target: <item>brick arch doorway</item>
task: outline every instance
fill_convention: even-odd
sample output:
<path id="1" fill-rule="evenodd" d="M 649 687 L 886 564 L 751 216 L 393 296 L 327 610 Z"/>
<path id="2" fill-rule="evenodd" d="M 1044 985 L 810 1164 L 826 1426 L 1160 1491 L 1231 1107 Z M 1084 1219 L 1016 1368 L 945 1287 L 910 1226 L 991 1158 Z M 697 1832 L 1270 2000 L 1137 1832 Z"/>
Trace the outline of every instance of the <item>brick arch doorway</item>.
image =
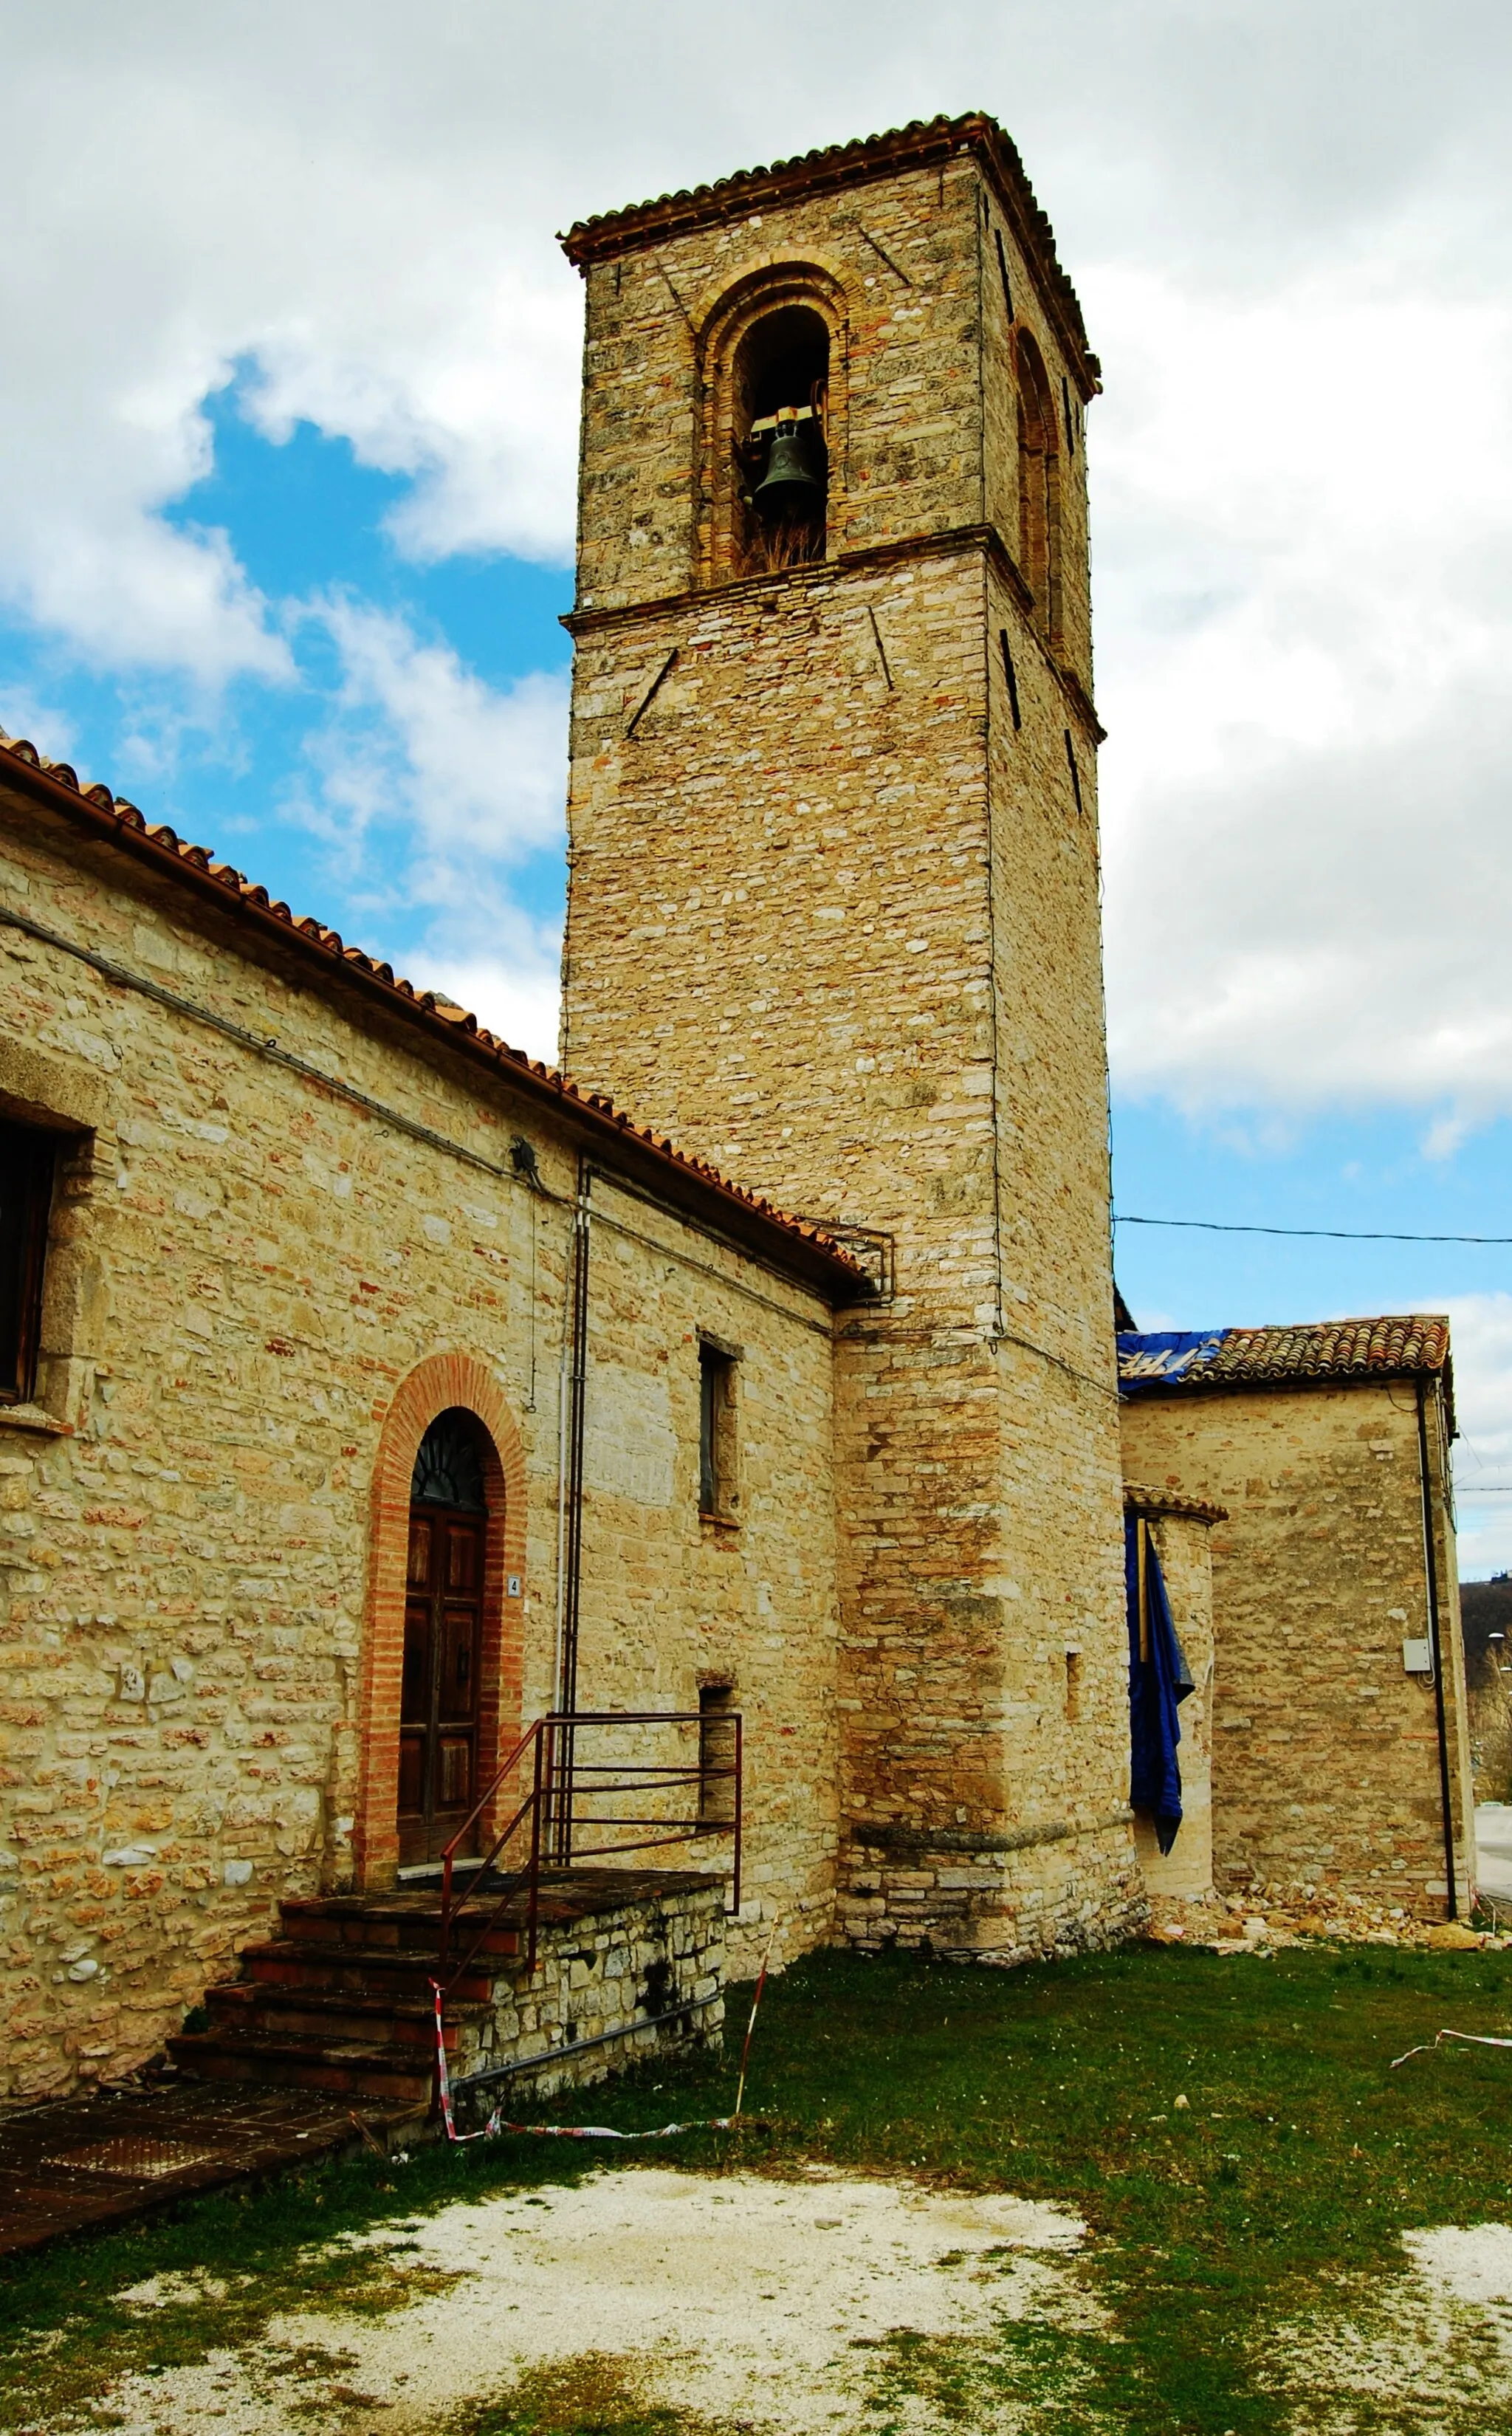
<path id="1" fill-rule="evenodd" d="M 384 1418 L 374 1472 L 361 1701 L 359 1790 L 354 1839 L 358 1885 L 371 1889 L 391 1885 L 399 1867 L 430 1859 L 461 1825 L 519 1731 L 525 1525 L 525 1462 L 519 1433 L 491 1369 L 471 1356 L 454 1353 L 430 1357 L 402 1381 Z M 445 1471 L 461 1457 L 467 1478 Z"/>

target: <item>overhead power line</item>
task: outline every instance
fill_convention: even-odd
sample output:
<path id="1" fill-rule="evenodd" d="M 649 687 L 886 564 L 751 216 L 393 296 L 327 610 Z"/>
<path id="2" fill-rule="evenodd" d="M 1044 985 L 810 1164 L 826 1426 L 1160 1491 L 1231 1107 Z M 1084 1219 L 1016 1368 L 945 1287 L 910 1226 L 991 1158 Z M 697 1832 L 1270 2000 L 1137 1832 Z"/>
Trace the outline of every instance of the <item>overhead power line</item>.
<path id="1" fill-rule="evenodd" d="M 1313 1227 L 1294 1227 L 1251 1224 L 1174 1219 L 1114 1213 L 1113 1225 L 1136 1226 L 1297 1238 L 1359 1241 L 1492 1245 L 1512 1245 L 1512 1236 L 1445 1233 L 1418 1233 L 1392 1230 L 1358 1230 Z"/>

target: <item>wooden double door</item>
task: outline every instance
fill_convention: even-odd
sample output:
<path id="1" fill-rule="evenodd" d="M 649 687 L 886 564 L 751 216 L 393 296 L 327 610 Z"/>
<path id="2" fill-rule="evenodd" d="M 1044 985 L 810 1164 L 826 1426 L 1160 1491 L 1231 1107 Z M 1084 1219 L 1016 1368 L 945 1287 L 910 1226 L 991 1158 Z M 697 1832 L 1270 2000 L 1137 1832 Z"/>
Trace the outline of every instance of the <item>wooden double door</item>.
<path id="1" fill-rule="evenodd" d="M 485 1535 L 484 1515 L 416 1502 L 410 1510 L 400 1722 L 398 1823 L 401 1868 L 434 1860 L 465 1820 L 478 1797 L 478 1734 Z"/>

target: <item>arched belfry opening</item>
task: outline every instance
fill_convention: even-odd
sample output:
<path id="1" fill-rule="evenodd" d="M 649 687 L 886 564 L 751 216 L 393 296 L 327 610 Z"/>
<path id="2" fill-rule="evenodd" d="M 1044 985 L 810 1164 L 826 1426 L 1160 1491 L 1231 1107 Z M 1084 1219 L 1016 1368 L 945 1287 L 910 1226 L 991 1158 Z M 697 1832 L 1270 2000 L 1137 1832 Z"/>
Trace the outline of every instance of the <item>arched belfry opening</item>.
<path id="1" fill-rule="evenodd" d="M 1033 593 L 1034 621 L 1051 646 L 1058 647 L 1062 632 L 1059 436 L 1051 390 L 1040 350 L 1029 331 L 1017 330 L 1015 346 L 1018 406 L 1019 531 L 1019 567 Z"/>
<path id="2" fill-rule="evenodd" d="M 737 529 L 737 572 L 764 572 L 819 560 L 826 554 L 828 478 L 827 416 L 830 335 L 823 316 L 811 307 L 794 303 L 766 313 L 747 330 L 735 355 L 732 406 L 740 514 Z"/>
<path id="3" fill-rule="evenodd" d="M 488 1525 L 489 1441 L 479 1420 L 461 1406 L 438 1414 L 422 1437 L 411 1476 L 400 1708 L 397 1818 L 400 1867 L 432 1862 L 466 1819 L 478 1798 L 484 1661 L 484 1598 Z"/>
<path id="4" fill-rule="evenodd" d="M 699 558 L 701 582 L 723 583 L 822 561 L 834 547 L 844 451 L 845 348 L 843 302 L 830 274 L 817 265 L 794 262 L 769 266 L 722 298 L 705 326 L 701 351 L 704 396 Z"/>

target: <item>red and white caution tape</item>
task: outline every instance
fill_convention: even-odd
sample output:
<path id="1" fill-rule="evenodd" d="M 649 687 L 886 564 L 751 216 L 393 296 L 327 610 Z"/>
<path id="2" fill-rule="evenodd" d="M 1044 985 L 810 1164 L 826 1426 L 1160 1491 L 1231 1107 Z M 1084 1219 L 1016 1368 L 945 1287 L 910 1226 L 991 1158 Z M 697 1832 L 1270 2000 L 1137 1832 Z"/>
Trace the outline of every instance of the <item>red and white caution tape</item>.
<path id="1" fill-rule="evenodd" d="M 600 2126 L 565 2126 L 513 2123 L 502 2120 L 495 2111 L 484 2132 L 583 2140 L 611 2140 L 634 2142 L 659 2139 L 699 2130 L 726 2130 L 735 2128 L 737 2117 L 712 2118 L 687 2122 L 673 2122 L 652 2130 L 627 2132 Z"/>
<path id="2" fill-rule="evenodd" d="M 736 2117 L 741 2113 L 750 2050 L 778 1923 L 774 1915 L 755 1991 L 751 2013 L 742 2051 L 735 2110 Z"/>
<path id="3" fill-rule="evenodd" d="M 438 2091 L 447 2141 L 454 2144 L 508 2133 L 571 2139 L 604 2139 L 634 2142 L 664 2138 L 697 2130 L 727 2130 L 735 2127 L 736 2116 L 670 2123 L 650 2131 L 625 2132 L 603 2126 L 564 2126 L 516 2123 L 505 2120 L 497 2108 L 478 2131 L 463 2134 L 457 2131 L 443 2028 L 443 1992 L 441 1985 L 432 1979 L 437 2061 Z M 555 2059 L 549 2051 L 540 2059 L 543 2063 Z"/>
<path id="4" fill-rule="evenodd" d="M 1487 2035 L 1464 2033 L 1453 2029 L 1441 2029 L 1436 2035 L 1434 2041 L 1412 2047 L 1402 2055 L 1391 2061 L 1393 2070 L 1417 2053 L 1432 2052 L 1446 2040 L 1512 2049 L 1512 2037 L 1499 2037 Z"/>

